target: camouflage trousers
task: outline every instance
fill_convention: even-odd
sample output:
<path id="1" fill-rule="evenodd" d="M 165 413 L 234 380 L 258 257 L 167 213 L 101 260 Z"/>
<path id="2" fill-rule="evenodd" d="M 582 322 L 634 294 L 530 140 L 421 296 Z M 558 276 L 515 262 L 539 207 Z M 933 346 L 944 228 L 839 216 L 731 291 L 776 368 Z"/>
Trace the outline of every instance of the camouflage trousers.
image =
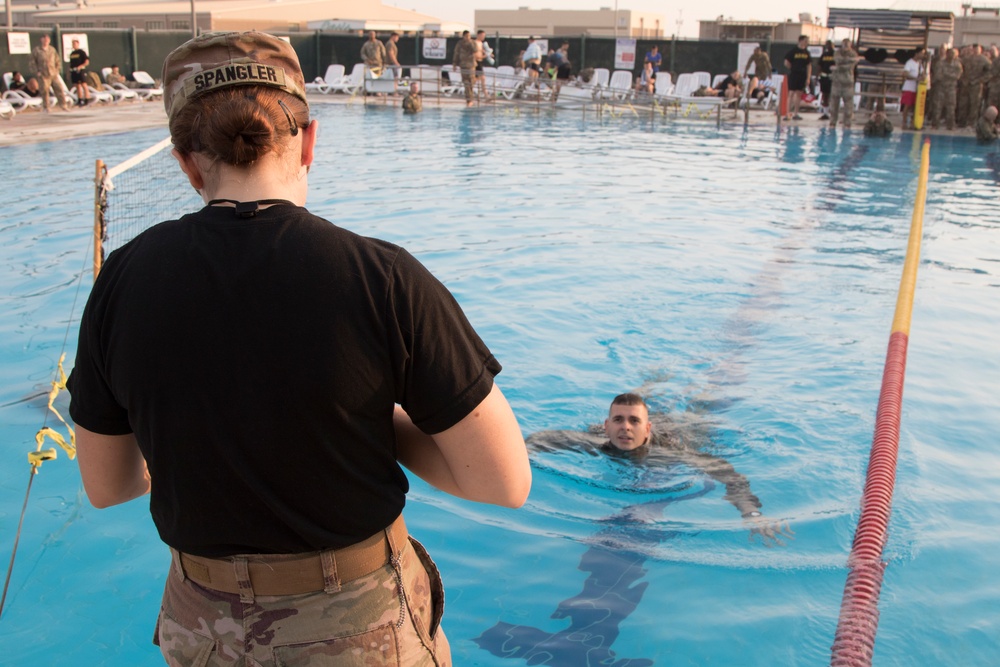
<path id="1" fill-rule="evenodd" d="M 956 86 L 952 83 L 943 83 L 935 85 L 934 92 L 931 101 L 929 117 L 931 126 L 936 129 L 943 117 L 946 124 L 947 129 L 951 130 L 955 128 L 956 112 L 956 101 L 957 95 Z"/>
<path id="2" fill-rule="evenodd" d="M 843 123 L 845 128 L 851 126 L 854 110 L 854 100 L 855 88 L 853 82 L 843 82 L 833 81 L 831 86 L 830 103 L 830 127 L 836 127 L 841 107 L 843 104 Z"/>
<path id="3" fill-rule="evenodd" d="M 958 100 L 956 114 L 956 124 L 961 128 L 970 125 L 974 125 L 980 114 L 982 99 L 982 86 L 979 84 L 968 84 L 958 90 Z"/>
<path id="4" fill-rule="evenodd" d="M 341 584 L 340 591 L 283 596 L 256 596 L 252 593 L 232 594 L 204 588 L 184 577 L 176 551 L 166 584 L 154 642 L 159 645 L 168 665 L 188 667 L 289 667 L 323 666 L 378 667 L 451 667 L 450 648 L 440 624 L 445 595 L 438 570 L 421 544 L 411 537 L 399 552 L 398 560 L 370 574 Z M 240 577 L 241 590 L 250 587 L 249 578 Z M 253 556 L 265 560 L 269 556 Z"/>

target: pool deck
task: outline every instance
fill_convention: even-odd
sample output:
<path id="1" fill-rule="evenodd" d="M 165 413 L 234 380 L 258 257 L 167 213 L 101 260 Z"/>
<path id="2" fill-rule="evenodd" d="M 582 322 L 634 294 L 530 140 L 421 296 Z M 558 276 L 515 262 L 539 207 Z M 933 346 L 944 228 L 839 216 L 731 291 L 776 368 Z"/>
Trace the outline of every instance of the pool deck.
<path id="1" fill-rule="evenodd" d="M 7 146 L 109 134 L 166 126 L 166 117 L 161 101 L 151 101 L 89 106 L 65 112 L 57 109 L 48 114 L 37 110 L 18 113 L 12 120 L 0 120 L 0 146 Z M 365 104 L 361 98 L 334 94 L 334 95 L 309 95 L 310 104 Z M 424 97 L 424 109 L 438 107 L 465 110 L 462 98 L 444 98 Z M 828 126 L 826 121 L 820 121 L 818 112 L 806 112 L 801 121 L 789 121 L 783 124 L 793 127 L 816 129 Z M 777 122 L 774 112 L 753 108 L 748 121 L 755 126 L 773 125 Z M 743 114 L 729 110 L 722 112 L 722 123 L 727 124 L 743 124 Z M 378 98 L 369 96 L 367 104 L 400 106 L 401 97 Z M 622 113 L 641 114 L 651 108 L 643 105 L 620 105 L 616 108 Z M 973 135 L 973 129 L 949 131 L 924 129 L 926 135 L 946 134 Z M 514 106 L 512 102 L 501 101 L 474 107 L 473 111 Z M 863 111 L 856 114 L 855 131 L 859 132 L 868 114 Z M 900 131 L 901 120 L 899 114 L 890 114 L 895 133 Z M 530 102 L 521 102 L 516 105 L 523 109 L 532 109 L 536 106 Z M 580 113 L 575 109 L 561 109 L 566 113 Z M 714 122 L 714 113 L 703 122 Z M 550 108 L 545 102 L 539 108 Z"/>

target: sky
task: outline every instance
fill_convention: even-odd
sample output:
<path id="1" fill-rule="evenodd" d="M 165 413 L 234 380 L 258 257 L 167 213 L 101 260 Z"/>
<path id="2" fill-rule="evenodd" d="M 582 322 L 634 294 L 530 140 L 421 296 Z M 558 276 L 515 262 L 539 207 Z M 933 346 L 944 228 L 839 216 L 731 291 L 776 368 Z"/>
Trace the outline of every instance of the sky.
<path id="1" fill-rule="evenodd" d="M 665 17 L 667 35 L 678 33 L 683 37 L 697 38 L 700 20 L 713 20 L 721 15 L 738 20 L 783 21 L 790 19 L 797 21 L 800 13 L 809 12 L 825 24 L 828 3 L 824 0 L 705 0 L 617 0 L 619 9 L 657 13 Z M 474 9 L 503 10 L 526 6 L 532 9 L 563 9 L 596 10 L 602 7 L 614 8 L 616 0 L 471 0 L 382 0 L 384 4 L 412 10 L 448 21 L 459 21 L 474 26 Z M 832 6 L 860 9 L 885 9 L 904 4 L 895 0 L 833 0 Z M 922 2 L 918 1 L 907 4 L 928 4 L 953 6 L 957 12 L 961 2 Z"/>

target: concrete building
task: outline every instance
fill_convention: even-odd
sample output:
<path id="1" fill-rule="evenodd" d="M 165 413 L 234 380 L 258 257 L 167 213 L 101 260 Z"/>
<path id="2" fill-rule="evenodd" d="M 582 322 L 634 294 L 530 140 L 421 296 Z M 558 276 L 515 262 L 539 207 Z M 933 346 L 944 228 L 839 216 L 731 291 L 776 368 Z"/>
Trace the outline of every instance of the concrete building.
<path id="1" fill-rule="evenodd" d="M 534 10 L 527 7 L 522 7 L 516 10 L 475 10 L 475 28 L 484 30 L 488 33 L 511 37 L 525 37 L 534 35 L 555 36 L 595 36 L 633 38 L 661 38 L 665 37 L 666 23 L 665 15 L 624 9 L 615 10 L 606 6 L 596 10 Z"/>
<path id="2" fill-rule="evenodd" d="M 700 20 L 699 38 L 703 40 L 749 42 L 772 42 L 795 43 L 800 35 L 807 35 L 811 44 L 821 44 L 827 40 L 828 28 L 814 21 L 810 14 L 802 13 L 797 22 L 789 19 L 784 22 L 770 22 L 751 20 L 736 20 L 719 16 L 716 20 Z"/>
<path id="3" fill-rule="evenodd" d="M 84 0 L 69 3 L 50 0 L 49 4 L 17 3 L 12 5 L 14 25 L 26 27 L 59 27 L 63 29 L 133 28 L 141 30 L 192 30 L 192 10 L 199 31 L 257 30 L 282 33 L 319 30 L 349 32 L 362 32 L 370 30 L 435 35 L 449 35 L 470 28 L 464 24 L 443 22 L 438 18 L 384 4 L 379 0 L 198 0 L 192 4 L 189 0 L 169 1 L 153 0 L 117 3 L 95 2 Z"/>
<path id="4" fill-rule="evenodd" d="M 996 44 L 1000 45 L 1000 5 L 985 6 L 962 4 L 962 15 L 954 17 L 954 44 L 959 45 L 979 43 L 985 46 Z"/>

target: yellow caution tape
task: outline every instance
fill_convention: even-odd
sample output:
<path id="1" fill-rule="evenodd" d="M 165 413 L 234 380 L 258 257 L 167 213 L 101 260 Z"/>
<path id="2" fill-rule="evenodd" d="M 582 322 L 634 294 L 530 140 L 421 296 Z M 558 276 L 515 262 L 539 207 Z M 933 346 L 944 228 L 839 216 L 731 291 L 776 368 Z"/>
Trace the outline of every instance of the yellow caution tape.
<path id="1" fill-rule="evenodd" d="M 57 450 L 53 448 L 42 450 L 28 453 L 29 464 L 36 469 L 45 461 L 49 460 L 53 460 L 57 458 Z"/>
<path id="2" fill-rule="evenodd" d="M 42 444 L 47 436 L 65 450 L 71 461 L 76 457 L 75 431 L 66 421 L 55 407 L 54 403 L 60 392 L 66 389 L 67 378 L 63 366 L 66 354 L 62 353 L 58 363 L 58 379 L 52 382 L 52 389 L 49 394 L 48 408 L 66 428 L 69 438 L 68 442 L 62 435 L 51 428 L 45 427 L 39 430 L 35 437 L 37 448 L 40 452 Z"/>

